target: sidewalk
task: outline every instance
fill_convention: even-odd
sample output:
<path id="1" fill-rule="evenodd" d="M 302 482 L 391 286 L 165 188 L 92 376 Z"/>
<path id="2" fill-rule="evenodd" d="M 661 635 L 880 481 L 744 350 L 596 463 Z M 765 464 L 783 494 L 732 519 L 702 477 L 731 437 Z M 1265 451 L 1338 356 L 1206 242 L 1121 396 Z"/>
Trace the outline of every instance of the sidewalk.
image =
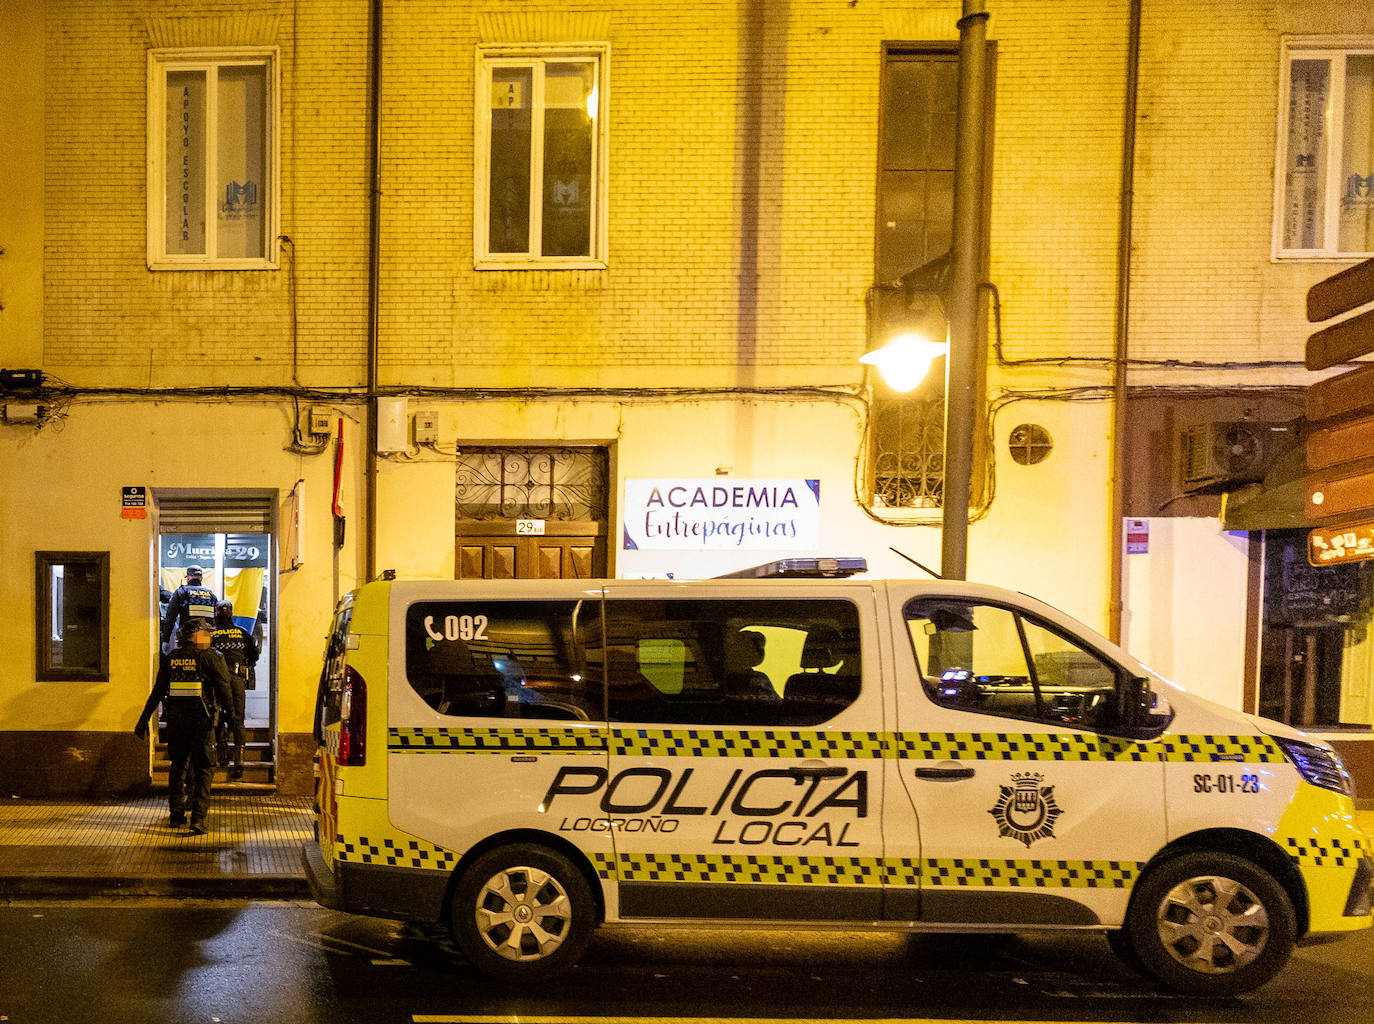
<path id="1" fill-rule="evenodd" d="M 24 896 L 87 896 L 108 894 L 253 898 L 305 897 L 309 895 L 300 859 L 301 844 L 313 838 L 312 800 L 308 797 L 283 797 L 272 794 L 216 794 L 210 803 L 209 834 L 197 837 L 169 826 L 165 794 L 111 801 L 0 799 L 0 898 Z"/>

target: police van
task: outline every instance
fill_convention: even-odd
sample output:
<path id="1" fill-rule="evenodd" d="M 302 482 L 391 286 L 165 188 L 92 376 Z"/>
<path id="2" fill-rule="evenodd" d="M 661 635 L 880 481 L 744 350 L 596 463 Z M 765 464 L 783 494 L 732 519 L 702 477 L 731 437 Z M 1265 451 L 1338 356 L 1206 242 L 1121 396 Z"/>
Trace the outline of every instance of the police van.
<path id="1" fill-rule="evenodd" d="M 1207 995 L 1247 991 L 1275 975 L 1301 937 L 1370 927 L 1371 844 L 1355 824 L 1351 778 L 1327 743 L 1203 700 L 1168 683 L 1114 644 L 1054 608 L 1019 593 L 964 582 L 850 579 L 863 560 L 791 559 L 741 577 L 688 582 L 611 580 L 370 582 L 344 598 L 336 611 L 320 684 L 317 839 L 303 853 L 316 901 L 348 912 L 448 925 L 464 955 L 498 979 L 549 979 L 573 965 L 598 924 L 682 923 L 950 932 L 1102 931 L 1125 961 L 1166 988 Z"/>

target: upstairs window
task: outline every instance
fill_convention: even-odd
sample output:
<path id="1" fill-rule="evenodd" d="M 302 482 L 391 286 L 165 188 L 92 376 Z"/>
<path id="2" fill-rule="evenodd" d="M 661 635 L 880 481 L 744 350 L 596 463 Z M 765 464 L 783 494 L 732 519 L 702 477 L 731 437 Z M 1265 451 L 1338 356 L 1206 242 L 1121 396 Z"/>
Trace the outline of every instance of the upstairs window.
<path id="1" fill-rule="evenodd" d="M 524 48 L 483 49 L 479 51 L 475 217 L 475 258 L 478 268 L 580 269 L 605 267 L 605 46 L 562 49 Z"/>
<path id="2" fill-rule="evenodd" d="M 269 269 L 277 267 L 274 241 L 278 233 L 278 177 L 277 57 L 274 49 L 221 51 L 149 51 L 148 147 L 148 264 L 151 269 Z"/>
<path id="3" fill-rule="evenodd" d="M 1367 256 L 1374 252 L 1374 39 L 1370 39 L 1358 45 L 1328 43 L 1320 40 L 1289 40 L 1284 47 L 1280 112 L 1275 251 L 1278 258 Z"/>

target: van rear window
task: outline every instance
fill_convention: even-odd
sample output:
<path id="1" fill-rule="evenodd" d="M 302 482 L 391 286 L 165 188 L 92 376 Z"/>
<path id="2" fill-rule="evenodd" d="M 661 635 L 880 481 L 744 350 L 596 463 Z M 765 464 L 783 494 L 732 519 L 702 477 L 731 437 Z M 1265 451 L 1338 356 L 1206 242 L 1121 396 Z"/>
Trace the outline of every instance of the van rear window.
<path id="1" fill-rule="evenodd" d="M 451 716 L 594 721 L 604 720 L 599 603 L 579 601 L 439 601 L 415 603 L 406 613 L 406 674 L 411 687 L 433 710 Z"/>

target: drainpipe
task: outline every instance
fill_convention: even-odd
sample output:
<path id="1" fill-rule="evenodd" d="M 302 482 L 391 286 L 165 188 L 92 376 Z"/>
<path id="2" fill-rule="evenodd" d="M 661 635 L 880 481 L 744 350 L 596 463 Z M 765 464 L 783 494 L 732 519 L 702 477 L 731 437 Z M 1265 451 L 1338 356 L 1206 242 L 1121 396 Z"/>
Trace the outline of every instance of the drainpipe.
<path id="1" fill-rule="evenodd" d="M 1128 54 L 1125 99 L 1117 264 L 1117 302 L 1113 372 L 1113 408 L 1110 517 L 1110 594 L 1108 608 L 1108 636 L 1114 643 L 1122 640 L 1124 549 L 1123 523 L 1125 490 L 1127 381 L 1129 336 L 1129 313 L 1133 204 L 1134 167 L 1142 0 L 1130 0 Z"/>
<path id="2" fill-rule="evenodd" d="M 946 419 L 942 513 L 941 578 L 962 580 L 967 578 L 967 545 L 975 412 L 979 404 L 975 395 L 977 335 L 985 123 L 986 62 L 986 28 L 989 15 L 982 0 L 963 0 L 960 30 L 954 195 L 953 256 L 949 298 L 950 344 L 947 360 Z"/>
<path id="3" fill-rule="evenodd" d="M 369 167 L 370 175 L 367 370 L 366 433 L 364 457 L 365 463 L 365 505 L 364 509 L 365 555 L 364 582 L 376 577 L 378 442 L 378 366 L 379 332 L 382 122 L 381 110 L 382 84 L 383 0 L 371 0 L 369 121 L 370 139 Z"/>

